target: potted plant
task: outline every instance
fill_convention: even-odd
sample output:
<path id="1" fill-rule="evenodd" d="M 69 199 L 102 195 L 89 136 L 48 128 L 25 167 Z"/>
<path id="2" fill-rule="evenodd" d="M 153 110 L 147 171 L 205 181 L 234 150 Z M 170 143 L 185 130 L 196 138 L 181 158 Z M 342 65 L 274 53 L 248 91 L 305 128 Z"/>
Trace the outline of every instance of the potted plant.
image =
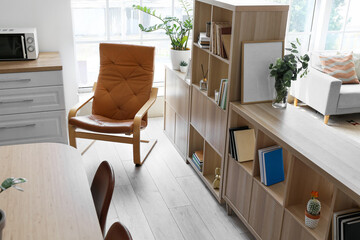
<path id="1" fill-rule="evenodd" d="M 3 182 L 0 186 L 0 193 L 11 187 L 13 187 L 17 189 L 18 190 L 22 191 L 24 190 L 19 187 L 15 185 L 26 182 L 27 180 L 23 178 L 7 178 L 7 179 L 3 181 Z M 6 215 L 0 208 L 0 240 L 2 240 L 2 232 L 5 226 Z"/>
<path id="2" fill-rule="evenodd" d="M 306 210 L 305 211 L 305 225 L 310 228 L 312 228 L 312 229 L 317 227 L 320 217 L 321 205 L 320 201 L 318 199 L 318 192 L 314 191 L 312 191 L 311 195 L 311 199 L 308 201 Z"/>
<path id="3" fill-rule="evenodd" d="M 186 73 L 187 71 L 187 69 L 188 63 L 184 61 L 181 61 L 180 64 L 180 70 L 182 73 Z"/>
<path id="4" fill-rule="evenodd" d="M 276 108 L 285 108 L 286 106 L 288 91 L 291 85 L 291 81 L 297 80 L 299 74 L 301 79 L 308 74 L 308 63 L 310 59 L 308 55 L 299 56 L 298 46 L 302 46 L 297 38 L 295 42 L 290 43 L 292 48 L 287 48 L 285 49 L 291 53 L 284 55 L 284 58 L 278 58 L 275 63 L 271 63 L 269 67 L 270 71 L 270 76 L 275 78 L 275 91 L 276 95 L 272 105 Z"/>
<path id="5" fill-rule="evenodd" d="M 170 55 L 173 69 L 179 70 L 180 62 L 183 61 L 187 62 L 190 58 L 190 50 L 188 47 L 188 42 L 190 33 L 193 27 L 193 19 L 190 15 L 191 10 L 191 4 L 186 0 L 179 0 L 188 17 L 186 20 L 182 21 L 175 17 L 163 17 L 157 14 L 156 11 L 144 6 L 137 5 L 133 5 L 133 8 L 143 12 L 160 20 L 162 22 L 149 27 L 145 27 L 141 24 L 139 24 L 141 31 L 146 32 L 151 32 L 159 30 L 164 30 L 169 37 L 171 42 L 172 47 L 170 51 Z"/>

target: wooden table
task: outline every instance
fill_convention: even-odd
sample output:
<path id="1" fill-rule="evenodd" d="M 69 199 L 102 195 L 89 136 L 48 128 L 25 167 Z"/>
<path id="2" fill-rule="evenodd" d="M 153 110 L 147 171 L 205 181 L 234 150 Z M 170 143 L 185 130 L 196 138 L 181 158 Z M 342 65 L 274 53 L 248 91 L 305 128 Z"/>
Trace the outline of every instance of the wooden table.
<path id="1" fill-rule="evenodd" d="M 3 240 L 13 239 L 16 240 L 58 240 L 82 239 L 87 240 L 98 239 L 103 239 L 92 198 L 89 185 L 85 171 L 82 165 L 81 157 L 78 151 L 67 145 L 52 143 L 17 145 L 0 147 L 0 182 L 9 177 L 25 177 L 29 182 L 19 185 L 24 189 L 24 193 L 14 189 L 9 189 L 0 194 L 0 208 L 6 212 L 6 225 L 3 234 Z"/>

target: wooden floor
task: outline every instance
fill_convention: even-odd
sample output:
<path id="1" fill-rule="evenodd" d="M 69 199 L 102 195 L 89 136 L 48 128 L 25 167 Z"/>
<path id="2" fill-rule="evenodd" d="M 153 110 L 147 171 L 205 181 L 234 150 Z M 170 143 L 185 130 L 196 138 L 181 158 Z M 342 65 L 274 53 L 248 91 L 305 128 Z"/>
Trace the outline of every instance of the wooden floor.
<path id="1" fill-rule="evenodd" d="M 114 221 L 120 221 L 128 227 L 134 239 L 139 240 L 151 239 L 164 240 L 186 239 L 190 240 L 233 239 L 255 239 L 236 216 L 228 216 L 224 207 L 218 203 L 198 177 L 190 165 L 187 165 L 163 133 L 163 118 L 153 118 L 149 120 L 149 125 L 144 132 L 144 136 L 151 136 L 159 141 L 142 167 L 135 167 L 132 161 L 132 147 L 128 145 L 97 141 L 82 157 L 90 184 L 96 170 L 101 161 L 108 160 L 113 166 L 116 177 L 115 189 L 107 220 L 107 230 Z M 83 149 L 91 142 L 86 140 L 78 140 L 79 151 Z"/>

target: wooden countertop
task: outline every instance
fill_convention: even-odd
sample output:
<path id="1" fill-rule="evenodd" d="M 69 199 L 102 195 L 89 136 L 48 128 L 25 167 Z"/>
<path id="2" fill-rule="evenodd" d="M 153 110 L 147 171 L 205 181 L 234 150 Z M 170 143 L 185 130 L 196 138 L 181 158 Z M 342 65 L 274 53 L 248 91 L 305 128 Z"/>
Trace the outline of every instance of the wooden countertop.
<path id="1" fill-rule="evenodd" d="M 79 151 L 67 145 L 54 143 L 39 143 L 33 144 L 6 146 L 0 147 L 0 161 L 1 165 L 0 170 L 1 182 L 8 177 L 24 177 L 29 181 L 18 186 L 24 189 L 22 193 L 13 188 L 8 189 L 0 194 L 0 208 L 6 213 L 6 224 L 3 233 L 3 240 L 13 239 L 20 240 L 34 240 L 47 239 L 56 240 L 75 239 L 98 240 L 103 239 L 85 170 L 83 166 Z"/>
<path id="2" fill-rule="evenodd" d="M 34 60 L 14 61 L 0 61 L 0 73 L 13 73 L 26 72 L 49 71 L 62 70 L 61 58 L 58 52 L 41 52 L 43 53 L 39 53 L 39 55 L 38 59 Z"/>
<path id="3" fill-rule="evenodd" d="M 232 109 L 242 116 L 248 121 L 254 124 L 259 129 L 271 137 L 287 149 L 298 158 L 321 174 L 328 177 L 332 182 L 355 200 L 360 203 L 360 147 L 358 143 L 332 129 L 333 127 L 326 125 L 321 121 L 293 106 L 289 104 L 286 110 L 274 109 L 270 103 L 243 105 L 239 103 L 231 104 Z"/>

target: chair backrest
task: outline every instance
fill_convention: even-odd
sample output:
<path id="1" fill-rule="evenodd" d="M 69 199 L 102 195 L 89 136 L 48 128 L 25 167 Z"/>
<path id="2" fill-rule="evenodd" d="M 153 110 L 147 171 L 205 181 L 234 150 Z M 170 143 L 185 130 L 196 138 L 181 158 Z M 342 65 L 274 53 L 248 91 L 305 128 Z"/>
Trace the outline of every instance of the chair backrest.
<path id="1" fill-rule="evenodd" d="M 146 103 L 150 96 L 153 81 L 154 69 L 154 60 L 155 48 L 153 47 L 131 45 L 100 43 L 100 70 L 97 84 L 94 95 L 92 113 L 114 119 L 120 120 L 133 119 L 138 110 Z"/>
<path id="2" fill-rule="evenodd" d="M 112 167 L 107 161 L 103 161 L 98 168 L 95 174 L 93 181 L 91 185 L 91 191 L 99 222 L 101 229 L 104 235 L 105 228 L 107 215 L 111 200 L 114 188 L 115 182 L 114 172 Z"/>
<path id="3" fill-rule="evenodd" d="M 124 225 L 119 222 L 115 222 L 110 228 L 106 235 L 105 240 L 132 240 L 132 237 L 129 231 Z"/>

